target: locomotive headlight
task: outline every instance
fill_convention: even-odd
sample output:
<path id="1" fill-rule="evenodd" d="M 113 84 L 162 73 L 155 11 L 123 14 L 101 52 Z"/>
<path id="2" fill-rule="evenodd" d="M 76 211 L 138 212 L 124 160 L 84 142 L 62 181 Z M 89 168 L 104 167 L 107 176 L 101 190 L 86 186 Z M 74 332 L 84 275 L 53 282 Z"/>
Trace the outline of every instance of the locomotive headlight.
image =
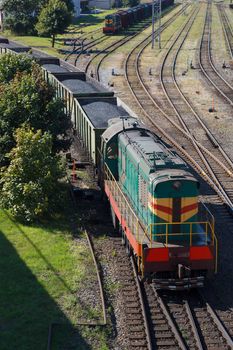
<path id="1" fill-rule="evenodd" d="M 179 190 L 181 187 L 181 182 L 179 181 L 175 181 L 172 186 L 174 186 L 172 187 L 176 190 Z"/>

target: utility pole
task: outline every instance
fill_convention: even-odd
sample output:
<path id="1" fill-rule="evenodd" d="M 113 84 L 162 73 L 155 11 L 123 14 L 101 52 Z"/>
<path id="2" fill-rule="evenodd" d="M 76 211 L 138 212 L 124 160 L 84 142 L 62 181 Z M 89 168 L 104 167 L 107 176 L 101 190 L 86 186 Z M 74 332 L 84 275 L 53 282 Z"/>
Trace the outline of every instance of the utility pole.
<path id="1" fill-rule="evenodd" d="M 0 11 L 0 31 L 3 32 L 4 30 L 4 16 L 3 9 L 1 6 Z"/>
<path id="2" fill-rule="evenodd" d="M 185 0 L 182 0 L 182 5 L 183 15 L 186 15 L 185 8 Z"/>
<path id="3" fill-rule="evenodd" d="M 154 49 L 155 39 L 155 0 L 153 0 L 152 7 L 152 49 Z"/>
<path id="4" fill-rule="evenodd" d="M 155 43 L 155 30 L 157 30 L 158 35 L 158 39 L 159 49 L 161 49 L 161 0 L 154 0 L 152 6 L 152 49 L 154 49 Z M 157 24 L 156 29 L 155 28 L 155 23 Z"/>

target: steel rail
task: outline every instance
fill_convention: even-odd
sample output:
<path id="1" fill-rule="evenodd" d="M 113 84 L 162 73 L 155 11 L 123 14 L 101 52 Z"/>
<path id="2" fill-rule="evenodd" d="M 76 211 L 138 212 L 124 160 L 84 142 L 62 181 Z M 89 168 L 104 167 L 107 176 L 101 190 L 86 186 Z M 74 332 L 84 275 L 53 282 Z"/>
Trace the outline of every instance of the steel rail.
<path id="1" fill-rule="evenodd" d="M 97 321 L 81 320 L 73 325 L 74 327 L 83 326 L 90 326 L 94 327 L 101 326 L 105 327 L 107 324 L 107 318 L 106 305 L 104 295 L 103 287 L 101 278 L 99 265 L 95 256 L 93 244 L 89 235 L 85 229 L 85 233 L 88 244 L 95 267 L 99 286 L 102 305 L 103 319 L 103 321 L 99 320 Z M 66 326 L 70 324 L 66 323 L 58 322 L 54 321 L 49 324 L 48 336 L 47 341 L 47 350 L 51 350 L 52 344 L 53 334 L 53 330 L 55 326 Z M 77 203 L 72 190 L 70 181 L 68 180 L 70 187 L 70 192 L 71 198 L 75 209 L 77 207 Z"/>
<path id="2" fill-rule="evenodd" d="M 94 40 L 88 43 L 84 46 L 83 45 L 83 50 L 77 54 L 76 58 L 75 59 L 74 65 L 77 66 L 78 59 L 82 56 L 81 55 L 85 53 L 85 51 L 89 50 L 90 49 L 98 44 L 102 43 L 108 40 L 109 38 L 104 35 L 102 36 L 101 37 Z"/>
<path id="3" fill-rule="evenodd" d="M 175 110 L 179 120 L 185 131 L 191 135 L 192 135 L 192 132 L 187 124 L 190 120 L 190 110 L 192 117 L 192 124 L 196 118 L 198 125 L 199 123 L 204 130 L 207 135 L 207 143 L 209 141 L 210 151 L 205 144 L 205 149 L 200 149 L 199 145 L 197 145 L 197 141 L 193 137 L 193 144 L 199 153 L 212 177 L 225 198 L 225 200 L 233 209 L 233 198 L 221 182 L 221 180 L 216 174 L 213 168 L 213 164 L 211 167 L 210 159 L 212 159 L 211 148 L 213 148 L 212 139 L 215 140 L 215 145 L 217 144 L 217 149 L 220 153 L 220 157 L 223 157 L 230 167 L 231 169 L 230 171 L 222 162 L 217 164 L 225 171 L 227 177 L 232 178 L 233 164 L 228 156 L 216 141 L 213 136 L 209 130 L 201 120 L 201 119 L 194 110 L 191 105 L 185 97 L 178 85 L 176 80 L 175 71 L 178 55 L 191 29 L 198 12 L 198 9 L 192 17 L 191 15 L 190 19 L 178 34 L 175 40 L 170 47 L 167 52 L 163 61 L 160 72 L 160 79 L 163 90 L 170 104 Z M 174 83 L 174 87 L 171 86 L 169 81 L 168 87 L 164 79 L 164 71 L 166 66 L 166 62 L 170 57 L 170 55 L 172 60 L 171 71 L 172 78 Z M 185 104 L 181 106 L 180 104 L 176 105 L 176 100 L 177 96 L 171 98 L 173 90 L 176 89 L 184 103 Z M 185 113 L 187 113 L 188 117 L 186 122 L 184 121 Z M 178 43 L 178 48 L 174 49 L 175 43 Z M 184 106 L 187 110 L 187 112 L 183 112 Z M 179 44 L 179 39 L 182 34 L 181 41 Z M 217 158 L 215 154 L 215 159 L 219 159 L 219 155 Z M 183 36 L 182 30 L 186 33 Z M 211 140 L 208 139 L 211 135 Z M 214 168 L 216 165 L 214 162 Z M 203 153 L 204 150 L 205 156 Z"/>
<path id="4" fill-rule="evenodd" d="M 151 342 L 149 326 L 148 325 L 148 317 L 146 313 L 143 294 L 143 289 L 138 279 L 136 264 L 132 255 L 132 252 L 128 250 L 128 245 L 126 241 L 123 242 L 121 238 L 114 239 L 114 245 L 117 252 L 118 271 L 116 273 L 117 279 L 120 286 L 122 298 L 121 303 L 123 303 L 123 312 L 126 316 L 128 328 L 125 336 L 128 340 L 130 344 L 128 344 L 129 349 L 140 349 L 153 350 Z"/>
<path id="5" fill-rule="evenodd" d="M 122 43 L 119 43 L 119 46 L 113 47 L 111 46 L 107 49 L 111 49 L 101 58 L 96 67 L 96 76 L 98 81 L 100 81 L 100 75 L 99 73 L 100 67 L 104 59 L 111 54 L 119 47 L 125 44 L 129 41 L 138 36 L 142 33 L 140 32 L 132 35 L 131 36 L 129 39 Z M 151 37 L 151 34 L 150 34 L 144 39 L 146 40 Z M 178 11 L 179 13 L 183 12 L 183 10 L 182 8 Z M 150 25 L 150 24 L 144 28 L 144 30 L 148 28 Z M 166 13 L 165 13 L 162 16 L 163 18 Z M 188 6 L 184 7 L 187 8 L 187 7 Z"/>
<path id="6" fill-rule="evenodd" d="M 204 27 L 203 25 L 203 29 L 201 41 L 199 49 L 199 64 L 202 72 L 208 80 L 215 88 L 225 99 L 233 107 L 233 88 L 220 74 L 216 69 L 213 63 L 211 55 L 211 20 L 212 22 L 211 15 L 211 3 L 208 3 Z M 205 67 L 206 63 L 209 66 Z M 204 61 L 208 61 L 205 63 Z"/>
<path id="7" fill-rule="evenodd" d="M 212 319 L 215 324 L 225 340 L 230 348 L 231 349 L 233 349 L 233 340 L 231 336 L 225 327 L 223 323 L 215 311 L 212 307 L 207 301 L 203 293 L 199 290 L 197 290 L 197 294 L 198 296 L 206 306 L 206 308 Z"/>
<path id="8" fill-rule="evenodd" d="M 189 321 L 191 325 L 192 329 L 195 339 L 198 349 L 199 350 L 204 350 L 204 348 L 201 341 L 196 325 L 196 324 L 193 317 L 189 304 L 187 300 L 184 301 L 187 315 L 188 315 Z"/>
<path id="9" fill-rule="evenodd" d="M 145 330 L 147 339 L 148 349 L 149 350 L 153 350 L 152 342 L 151 337 L 149 326 L 148 319 L 145 306 L 142 290 L 141 283 L 138 278 L 138 276 L 135 262 L 133 256 L 131 256 L 131 263 L 133 267 L 133 271 L 135 279 L 136 285 L 137 285 L 138 293 L 140 301 L 142 311 L 144 322 Z"/>
<path id="10" fill-rule="evenodd" d="M 230 349 L 233 349 L 233 341 L 230 335 L 226 329 L 224 325 L 220 319 L 217 315 L 213 308 L 211 307 L 209 303 L 206 302 L 207 309 L 212 318 L 218 329 L 221 333 L 223 337 L 226 341 L 227 343 L 230 347 Z"/>
<path id="11" fill-rule="evenodd" d="M 182 98 L 186 103 L 189 107 L 197 120 L 205 131 L 206 134 L 210 141 L 216 149 L 217 147 L 220 152 L 221 152 L 223 157 L 224 157 L 224 161 L 226 161 L 231 168 L 231 170 L 230 170 L 221 162 L 219 162 L 219 165 L 226 171 L 229 176 L 233 177 L 233 172 L 232 174 L 233 168 L 233 163 L 229 156 L 226 153 L 217 141 L 214 136 L 201 118 L 198 114 L 194 109 L 181 90 L 177 82 L 175 72 L 175 68 L 179 52 L 180 51 L 177 51 L 174 62 L 173 63 L 173 77 L 176 87 L 180 94 Z"/>
<path id="12" fill-rule="evenodd" d="M 183 340 L 177 327 L 175 323 L 174 323 L 170 314 L 167 307 L 162 299 L 159 295 L 154 285 L 152 283 L 152 286 L 151 286 L 154 292 L 156 298 L 162 310 L 172 331 L 177 342 L 179 346 L 182 350 L 188 350 L 187 346 L 185 345 Z"/>
<path id="13" fill-rule="evenodd" d="M 223 30 L 224 32 L 225 38 L 230 55 L 231 59 L 233 58 L 233 31 L 231 26 L 229 22 L 229 18 L 228 18 L 224 7 L 220 5 L 217 5 L 218 12 L 220 16 L 221 21 Z"/>
<path id="14" fill-rule="evenodd" d="M 133 53 L 135 49 L 137 49 L 141 44 L 145 44 L 137 56 L 137 62 L 136 67 L 137 65 L 136 75 L 139 80 L 144 91 L 152 103 L 170 123 L 175 126 L 177 130 L 179 130 L 190 142 L 192 138 L 192 135 L 188 134 L 169 117 L 156 103 L 143 82 L 139 72 L 138 65 L 139 58 L 140 54 L 143 50 L 150 42 L 146 42 L 146 38 L 136 46 L 129 54 L 126 60 L 125 65 L 125 77 L 131 92 L 137 102 L 142 109 L 145 115 L 156 128 L 162 134 L 189 160 L 198 171 L 209 183 L 222 199 L 223 201 L 228 203 L 227 199 L 224 195 L 219 189 L 215 182 L 207 175 L 207 170 L 200 166 L 195 159 L 186 152 L 184 150 L 167 132 L 157 124 L 155 124 L 152 115 L 146 111 L 141 101 L 137 97 L 135 92 L 130 83 L 128 70 L 129 60 Z M 200 147 L 207 151 L 202 145 L 196 142 L 198 145 Z M 216 157 L 216 161 L 219 162 L 219 161 Z M 229 170 L 227 171 L 231 174 Z"/>
<path id="15" fill-rule="evenodd" d="M 85 68 L 85 72 L 87 73 L 89 68 L 93 61 L 97 57 L 103 53 L 107 50 L 109 50 L 109 52 L 104 55 L 99 62 L 96 67 L 96 77 L 99 82 L 100 78 L 99 73 L 100 66 L 105 58 L 110 54 L 123 45 L 137 36 L 141 34 L 141 32 L 130 32 L 129 34 L 125 34 L 127 35 L 123 38 L 113 43 L 112 43 L 98 52 L 98 53 L 94 55 L 88 63 Z M 143 26 L 143 30 L 147 29 L 151 24 L 151 20 L 146 20 L 146 23 L 144 27 Z"/>
<path id="16" fill-rule="evenodd" d="M 92 241 L 90 236 L 86 230 L 85 233 L 88 242 L 89 248 L 91 252 L 92 257 L 95 267 L 98 281 L 101 297 L 102 304 L 103 320 L 102 325 L 106 325 L 107 323 L 106 305 L 105 301 L 104 294 L 103 286 L 101 278 L 99 265 L 96 258 L 94 253 L 94 249 Z"/>
<path id="17" fill-rule="evenodd" d="M 141 34 L 141 32 L 138 33 L 130 34 L 125 38 L 113 44 L 106 48 L 98 54 L 98 55 L 102 53 L 107 49 L 110 50 L 101 58 L 96 67 L 96 77 L 99 82 L 100 80 L 100 72 L 99 74 L 101 63 L 102 65 L 103 60 L 118 48 L 122 46 L 128 42 Z M 144 26 L 143 30 L 147 29 L 151 24 L 151 20 L 149 23 L 149 24 Z M 178 12 L 179 13 L 183 13 L 184 9 L 181 8 Z M 151 34 L 150 34 L 146 37 L 145 41 L 146 40 L 151 37 Z M 164 12 L 162 16 L 163 17 L 168 13 L 166 12 Z M 88 67 L 87 66 L 85 72 L 87 72 Z M 186 8 L 189 6 L 187 5 L 184 7 Z M 98 56 L 96 55 L 93 59 L 94 59 Z M 176 14 L 175 15 L 176 17 Z"/>
<path id="18" fill-rule="evenodd" d="M 102 305 L 103 317 L 103 322 L 96 322 L 96 325 L 105 325 L 107 324 L 106 309 L 106 305 L 104 295 L 103 286 L 101 278 L 100 270 L 99 265 L 95 256 L 93 244 L 91 240 L 90 236 L 87 231 L 88 230 L 85 230 L 85 234 L 88 242 L 89 248 L 91 252 L 92 258 L 95 266 L 98 282 L 100 293 Z M 77 202 L 72 189 L 72 186 L 69 180 L 70 190 L 70 194 L 75 208 L 77 208 Z M 87 322 L 88 324 L 90 323 L 88 322 Z"/>
<path id="19" fill-rule="evenodd" d="M 101 29 L 97 29 L 97 30 L 92 31 L 88 33 L 85 33 L 79 37 L 75 39 L 75 45 L 76 43 L 76 42 L 80 41 L 81 43 L 85 43 L 84 42 L 89 36 L 92 37 L 94 32 L 95 33 L 100 32 L 100 34 L 102 34 L 102 30 Z M 76 45 L 73 50 L 66 56 L 64 60 L 67 61 L 70 57 L 71 56 L 75 54 L 76 54 L 79 49 L 80 48 L 76 48 Z M 100 39 L 98 38 L 96 39 L 94 40 L 96 40 Z M 102 35 L 101 38 L 103 37 Z"/>

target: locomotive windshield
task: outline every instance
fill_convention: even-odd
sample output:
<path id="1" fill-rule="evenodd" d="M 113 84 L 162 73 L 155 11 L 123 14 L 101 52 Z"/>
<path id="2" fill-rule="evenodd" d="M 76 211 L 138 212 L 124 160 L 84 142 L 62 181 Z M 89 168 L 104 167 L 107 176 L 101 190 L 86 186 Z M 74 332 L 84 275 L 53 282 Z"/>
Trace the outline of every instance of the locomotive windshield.
<path id="1" fill-rule="evenodd" d="M 105 21 L 105 26 L 108 27 L 112 27 L 113 23 L 113 17 L 111 16 L 106 16 Z"/>

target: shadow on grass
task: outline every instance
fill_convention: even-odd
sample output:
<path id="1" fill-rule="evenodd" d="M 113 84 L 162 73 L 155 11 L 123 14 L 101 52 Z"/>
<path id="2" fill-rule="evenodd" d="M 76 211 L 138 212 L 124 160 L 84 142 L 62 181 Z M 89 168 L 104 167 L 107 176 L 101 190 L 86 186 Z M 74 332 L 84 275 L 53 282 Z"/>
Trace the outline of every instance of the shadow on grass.
<path id="1" fill-rule="evenodd" d="M 15 349 L 20 350 L 39 350 L 46 349 L 49 326 L 51 322 L 60 322 L 65 324 L 60 330 L 59 334 L 55 333 L 53 338 L 51 350 L 75 350 L 73 349 L 86 350 L 91 349 L 79 333 L 71 324 L 57 304 L 38 281 L 36 277 L 26 265 L 12 244 L 8 241 L 3 232 L 0 231 L 0 279 L 1 283 L 0 294 L 0 350 L 7 350 Z"/>

